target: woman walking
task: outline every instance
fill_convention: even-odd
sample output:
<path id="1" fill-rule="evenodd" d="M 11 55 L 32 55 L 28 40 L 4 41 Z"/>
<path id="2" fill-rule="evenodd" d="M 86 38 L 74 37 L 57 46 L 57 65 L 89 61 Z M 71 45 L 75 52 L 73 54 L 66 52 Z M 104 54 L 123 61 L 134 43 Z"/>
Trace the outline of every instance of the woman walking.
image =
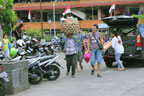
<path id="1" fill-rule="evenodd" d="M 118 67 L 117 70 L 120 71 L 124 71 L 125 69 L 123 65 L 121 60 L 120 59 L 121 55 L 124 53 L 124 49 L 122 41 L 120 36 L 118 36 L 116 31 L 112 31 L 111 33 L 110 31 L 110 34 L 112 38 L 112 47 L 114 48 L 115 52 L 115 58 L 118 63 Z M 104 50 L 106 50 L 105 47 Z"/>

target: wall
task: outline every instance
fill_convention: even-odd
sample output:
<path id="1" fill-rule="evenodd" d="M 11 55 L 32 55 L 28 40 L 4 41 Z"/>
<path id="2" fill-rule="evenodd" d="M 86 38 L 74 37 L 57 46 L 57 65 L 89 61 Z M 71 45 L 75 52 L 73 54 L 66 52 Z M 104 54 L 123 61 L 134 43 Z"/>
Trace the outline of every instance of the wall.
<path id="1" fill-rule="evenodd" d="M 79 22 L 80 24 L 80 28 L 91 28 L 93 24 L 98 24 L 103 22 L 99 20 L 84 20 Z M 23 23 L 24 25 L 23 29 L 41 29 L 41 23 L 39 22 L 29 22 L 27 23 Z M 43 29 L 50 29 L 50 24 L 48 22 L 44 22 L 43 25 Z M 56 29 L 60 29 L 61 28 L 60 23 L 61 22 L 57 22 L 55 23 L 56 25 Z M 51 27 L 53 29 L 55 28 L 52 26 L 54 26 L 52 22 Z M 17 23 L 16 26 L 18 25 Z"/>

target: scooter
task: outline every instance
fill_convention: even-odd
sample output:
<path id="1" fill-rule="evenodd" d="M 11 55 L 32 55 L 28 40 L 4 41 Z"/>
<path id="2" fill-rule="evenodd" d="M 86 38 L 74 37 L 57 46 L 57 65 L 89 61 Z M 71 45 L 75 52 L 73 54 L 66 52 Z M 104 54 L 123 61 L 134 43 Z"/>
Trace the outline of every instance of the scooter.
<path id="1" fill-rule="evenodd" d="M 59 67 L 64 68 L 62 67 L 61 66 L 58 62 L 55 61 L 57 60 L 59 56 L 55 54 L 55 55 L 48 56 L 42 57 L 40 59 L 39 67 L 42 72 L 44 76 L 44 78 L 46 78 L 51 81 L 57 80 L 58 79 L 60 75 L 60 71 Z"/>
<path id="2" fill-rule="evenodd" d="M 57 60 L 59 56 L 55 54 L 55 55 L 46 56 L 40 57 L 37 59 L 40 60 L 37 67 L 36 68 L 40 70 L 43 74 L 44 78 L 46 78 L 51 81 L 57 80 L 58 79 L 60 75 L 60 71 L 59 67 L 64 68 L 62 67 L 61 66 L 58 62 L 55 61 Z M 31 57 L 29 57 L 29 59 L 36 58 L 33 56 Z"/>
<path id="3" fill-rule="evenodd" d="M 0 96 L 5 96 L 7 89 L 6 82 L 8 82 L 9 81 L 7 77 L 8 76 L 6 72 L 4 71 L 4 67 L 1 63 L 0 66 Z"/>
<path id="4" fill-rule="evenodd" d="M 28 71 L 28 77 L 30 84 L 38 84 L 42 81 L 43 77 L 43 73 L 39 70 L 38 65 L 40 61 L 40 57 L 36 57 L 38 58 L 26 59 L 29 61 L 28 68 L 29 66 Z M 23 48 L 22 46 L 21 49 L 18 50 L 18 52 L 17 56 L 10 60 L 13 61 L 22 60 L 23 56 L 26 54 L 27 54 Z"/>
<path id="5" fill-rule="evenodd" d="M 38 84 L 42 81 L 43 77 L 43 73 L 39 70 L 39 66 L 38 65 L 40 61 L 40 60 L 39 56 L 38 58 L 30 59 L 26 59 L 28 60 L 30 64 L 28 65 L 29 67 L 28 72 L 28 76 L 30 84 Z"/>
<path id="6" fill-rule="evenodd" d="M 54 37 L 51 42 L 52 42 L 52 44 L 54 51 L 61 51 L 62 49 L 62 45 L 61 47 L 60 40 L 61 42 L 60 38 L 59 38 L 56 36 L 54 36 Z"/>
<path id="7" fill-rule="evenodd" d="M 52 44 L 48 43 L 45 43 L 40 45 L 41 46 L 40 51 L 41 52 L 46 54 L 44 55 L 53 55 L 54 53 L 54 51 L 52 47 Z"/>

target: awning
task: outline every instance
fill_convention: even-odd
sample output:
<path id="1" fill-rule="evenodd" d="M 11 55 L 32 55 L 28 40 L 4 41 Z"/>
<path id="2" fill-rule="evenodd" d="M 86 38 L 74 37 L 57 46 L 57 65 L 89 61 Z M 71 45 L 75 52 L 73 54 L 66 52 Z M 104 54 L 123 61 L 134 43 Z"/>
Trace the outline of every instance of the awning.
<path id="1" fill-rule="evenodd" d="M 106 29 L 110 27 L 106 24 L 98 24 L 98 28 L 101 29 Z"/>
<path id="2" fill-rule="evenodd" d="M 87 16 L 84 12 L 74 9 L 73 10 L 72 8 L 71 13 L 80 18 L 83 20 L 86 20 Z"/>

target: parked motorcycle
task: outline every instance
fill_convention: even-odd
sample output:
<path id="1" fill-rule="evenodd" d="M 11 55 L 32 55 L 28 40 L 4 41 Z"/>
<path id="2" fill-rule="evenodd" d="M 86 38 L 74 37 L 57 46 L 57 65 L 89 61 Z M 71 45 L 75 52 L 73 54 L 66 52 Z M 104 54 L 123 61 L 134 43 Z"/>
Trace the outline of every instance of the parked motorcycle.
<path id="1" fill-rule="evenodd" d="M 28 59 L 30 64 L 29 63 L 28 76 L 30 84 L 38 84 L 42 81 L 43 77 L 43 73 L 39 70 L 39 65 L 38 67 L 40 60 L 40 58 L 36 58 L 32 59 Z"/>
<path id="2" fill-rule="evenodd" d="M 60 71 L 59 67 L 61 67 L 62 68 L 60 64 L 57 62 L 55 61 L 57 60 L 59 56 L 55 54 L 55 55 L 48 56 L 42 57 L 41 56 L 39 66 L 41 71 L 43 72 L 44 78 L 46 78 L 51 81 L 56 80 L 58 79 L 60 75 Z"/>
<path id="3" fill-rule="evenodd" d="M 7 77 L 7 73 L 4 71 L 4 67 L 0 62 L 0 96 L 5 96 L 7 89 L 6 82 L 8 82 L 9 81 Z"/>
<path id="4" fill-rule="evenodd" d="M 46 78 L 51 81 L 56 80 L 58 79 L 60 75 L 60 71 L 59 67 L 61 67 L 62 68 L 60 64 L 57 62 L 55 61 L 57 60 L 59 56 L 55 54 L 56 55 L 44 56 L 39 58 L 40 62 L 38 63 L 38 67 L 37 67 L 43 74 L 44 78 Z M 29 59 L 32 58 L 31 59 L 36 57 L 33 56 L 32 57 L 28 57 Z"/>
<path id="5" fill-rule="evenodd" d="M 52 48 L 52 44 L 50 43 L 43 43 L 45 44 L 41 44 L 40 52 L 43 53 L 45 53 L 45 55 L 53 55 L 54 53 L 54 49 Z"/>
<path id="6" fill-rule="evenodd" d="M 62 51 L 64 48 L 64 41 L 61 36 L 59 39 L 57 36 L 54 36 L 54 37 L 51 42 L 52 42 L 53 49 L 56 51 Z"/>
<path id="7" fill-rule="evenodd" d="M 4 53 L 3 51 L 0 51 L 0 60 L 3 60 L 5 58 Z M 0 48 L 0 50 L 1 50 L 1 49 Z"/>

